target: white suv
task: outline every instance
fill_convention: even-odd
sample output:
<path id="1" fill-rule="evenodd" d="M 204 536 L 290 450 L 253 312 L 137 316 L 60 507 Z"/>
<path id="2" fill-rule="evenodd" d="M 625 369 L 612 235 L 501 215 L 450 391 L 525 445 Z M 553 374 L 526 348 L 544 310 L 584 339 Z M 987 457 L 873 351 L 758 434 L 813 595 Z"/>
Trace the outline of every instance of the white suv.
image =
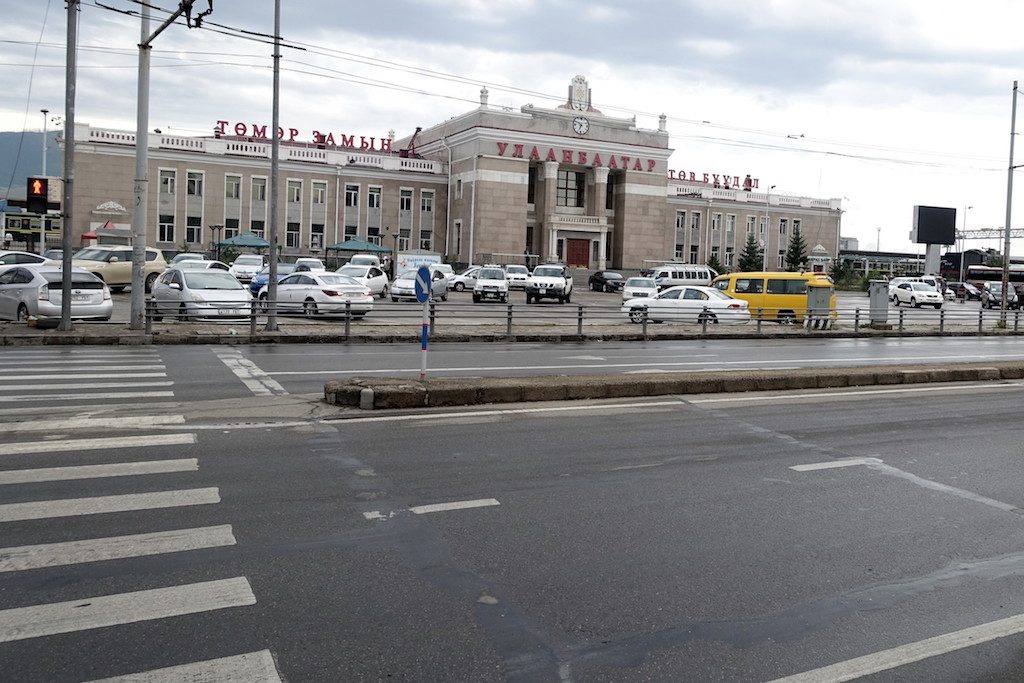
<path id="1" fill-rule="evenodd" d="M 546 298 L 556 299 L 561 303 L 569 303 L 573 287 L 572 275 L 566 266 L 559 264 L 543 264 L 536 266 L 531 275 L 526 281 L 525 288 L 527 304 Z"/>
<path id="2" fill-rule="evenodd" d="M 487 299 L 492 299 L 507 303 L 508 299 L 508 282 L 504 271 L 499 265 L 485 265 L 476 273 L 476 282 L 473 289 L 473 302 L 478 303 Z"/>
<path id="3" fill-rule="evenodd" d="M 511 288 L 525 288 L 526 281 L 530 274 L 529 269 L 524 265 L 509 264 L 505 266 L 505 271 Z"/>

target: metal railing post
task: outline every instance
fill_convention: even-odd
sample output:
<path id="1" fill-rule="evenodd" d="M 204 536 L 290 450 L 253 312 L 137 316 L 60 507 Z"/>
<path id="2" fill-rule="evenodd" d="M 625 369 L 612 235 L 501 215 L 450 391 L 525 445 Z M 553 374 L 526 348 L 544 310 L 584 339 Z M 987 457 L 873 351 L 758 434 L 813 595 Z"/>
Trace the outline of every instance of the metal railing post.
<path id="1" fill-rule="evenodd" d="M 583 324 L 584 310 L 582 305 L 578 305 L 577 328 L 577 336 L 582 337 L 583 335 Z"/>
<path id="2" fill-rule="evenodd" d="M 707 335 L 708 310 L 707 306 L 703 306 L 703 311 L 701 315 L 702 335 Z"/>
<path id="3" fill-rule="evenodd" d="M 644 341 L 648 341 L 648 313 L 646 307 L 642 312 L 642 333 Z"/>
<path id="4" fill-rule="evenodd" d="M 435 330 L 436 304 L 434 301 L 429 301 L 429 332 L 432 336 Z"/>
<path id="5" fill-rule="evenodd" d="M 513 304 L 509 303 L 507 304 L 506 333 L 507 337 L 511 338 L 512 334 L 513 320 Z"/>
<path id="6" fill-rule="evenodd" d="M 944 326 L 945 308 L 941 309 L 940 310 L 939 329 L 939 333 L 941 336 L 944 332 Z"/>
<path id="7" fill-rule="evenodd" d="M 1015 310 L 1014 319 L 1014 326 L 1013 330 L 1015 333 L 1018 331 L 1019 317 L 1020 313 L 1020 309 Z"/>
<path id="8" fill-rule="evenodd" d="M 145 325 L 144 330 L 146 335 L 152 334 L 153 311 L 154 305 L 153 300 L 147 300 L 145 304 Z"/>
<path id="9" fill-rule="evenodd" d="M 351 301 L 346 301 L 345 329 L 344 333 L 346 341 L 350 338 L 351 330 L 351 321 L 352 317 L 351 312 Z"/>
<path id="10" fill-rule="evenodd" d="M 253 298 L 250 302 L 250 328 L 249 333 L 250 337 L 250 341 L 254 340 L 256 333 L 256 329 L 257 323 L 256 319 L 257 311 L 257 301 Z"/>
<path id="11" fill-rule="evenodd" d="M 855 309 L 854 332 L 854 336 L 859 336 L 860 321 L 860 311 L 859 307 Z"/>
<path id="12" fill-rule="evenodd" d="M 979 308 L 978 330 L 978 334 L 982 333 L 983 329 L 983 320 L 984 310 Z"/>
<path id="13" fill-rule="evenodd" d="M 904 330 L 904 317 L 905 311 L 901 308 L 899 312 L 898 329 L 899 333 L 902 334 Z"/>
<path id="14" fill-rule="evenodd" d="M 757 335 L 761 335 L 762 329 L 762 315 L 763 311 L 762 307 L 757 307 L 756 324 L 756 331 Z"/>

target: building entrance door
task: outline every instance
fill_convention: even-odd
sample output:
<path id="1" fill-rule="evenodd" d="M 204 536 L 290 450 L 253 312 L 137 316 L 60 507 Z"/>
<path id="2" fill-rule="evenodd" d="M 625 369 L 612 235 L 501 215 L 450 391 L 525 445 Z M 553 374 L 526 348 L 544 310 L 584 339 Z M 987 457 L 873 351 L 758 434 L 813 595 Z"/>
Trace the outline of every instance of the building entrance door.
<path id="1" fill-rule="evenodd" d="M 590 240 L 584 239 L 572 239 L 570 238 L 566 240 L 566 261 L 569 266 L 574 266 L 589 267 L 590 263 Z"/>

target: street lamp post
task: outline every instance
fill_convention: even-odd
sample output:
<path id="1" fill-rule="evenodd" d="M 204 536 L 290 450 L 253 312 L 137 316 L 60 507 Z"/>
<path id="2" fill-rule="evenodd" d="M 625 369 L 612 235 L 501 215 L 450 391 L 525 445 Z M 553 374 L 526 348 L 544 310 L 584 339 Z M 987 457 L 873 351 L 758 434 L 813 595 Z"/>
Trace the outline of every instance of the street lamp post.
<path id="1" fill-rule="evenodd" d="M 763 252 L 763 271 L 767 272 L 767 262 L 768 246 L 770 238 L 770 229 L 769 210 L 770 194 L 771 190 L 775 189 L 776 185 L 771 185 L 766 192 L 764 225 L 765 229 Z"/>
<path id="2" fill-rule="evenodd" d="M 960 256 L 959 279 L 960 283 L 964 281 L 964 254 L 967 226 L 967 215 L 969 210 L 974 208 L 972 206 L 965 206 L 964 210 L 963 227 L 963 232 L 960 243 Z"/>

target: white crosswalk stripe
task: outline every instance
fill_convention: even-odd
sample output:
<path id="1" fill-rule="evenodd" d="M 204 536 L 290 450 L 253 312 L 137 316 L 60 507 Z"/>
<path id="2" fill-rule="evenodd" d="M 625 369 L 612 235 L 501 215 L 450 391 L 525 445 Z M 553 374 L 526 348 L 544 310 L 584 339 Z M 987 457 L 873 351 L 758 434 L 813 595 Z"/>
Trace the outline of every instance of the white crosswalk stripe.
<path id="1" fill-rule="evenodd" d="M 130 350 L 63 349 L 58 354 L 37 349 L 0 351 L 0 499 L 29 486 L 34 499 L 0 503 L 0 540 L 8 529 L 20 544 L 0 548 L 0 576 L 101 562 L 120 565 L 138 558 L 203 551 L 230 552 L 237 542 L 231 524 L 188 525 L 131 528 L 132 520 L 165 520 L 163 516 L 145 516 L 145 510 L 167 510 L 170 515 L 203 514 L 198 506 L 215 513 L 222 499 L 219 487 L 200 485 L 201 458 L 193 457 L 198 436 L 187 427 L 181 404 L 174 401 L 174 383 L 158 353 L 150 349 Z M 54 602 L 26 605 L 22 593 L 0 593 L 0 643 L 112 627 L 131 628 L 130 624 L 254 605 L 257 600 L 246 576 L 178 585 L 138 586 L 138 572 L 114 573 L 123 581 L 90 592 L 88 578 L 70 594 L 78 599 Z M 104 680 L 145 683 L 178 681 L 281 682 L 272 652 L 267 650 L 238 654 L 236 649 L 225 657 L 132 673 Z M 94 532 L 53 535 L 58 528 L 85 529 L 91 515 L 103 515 L 102 524 L 112 519 L 119 535 L 101 536 Z M 155 483 L 173 475 L 173 486 Z M 158 452 L 160 459 L 145 460 L 147 453 Z M 111 492 L 107 483 L 123 482 Z"/>

